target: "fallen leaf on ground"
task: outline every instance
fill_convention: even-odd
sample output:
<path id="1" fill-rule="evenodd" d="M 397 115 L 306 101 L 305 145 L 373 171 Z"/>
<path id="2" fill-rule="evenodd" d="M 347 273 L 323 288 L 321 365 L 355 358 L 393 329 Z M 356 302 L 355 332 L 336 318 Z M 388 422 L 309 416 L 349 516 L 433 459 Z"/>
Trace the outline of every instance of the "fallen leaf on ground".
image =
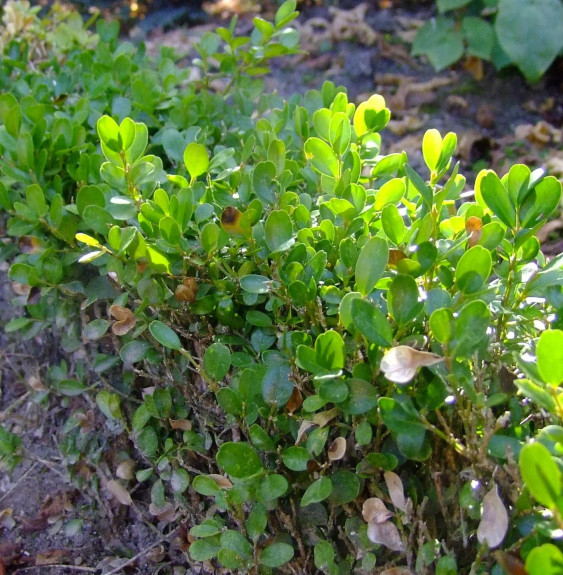
<path id="1" fill-rule="evenodd" d="M 120 504 L 128 506 L 132 505 L 132 500 L 131 496 L 129 492 L 122 483 L 117 480 L 111 480 L 106 485 L 107 489 L 111 494 Z"/>
<path id="2" fill-rule="evenodd" d="M 508 514 L 504 505 L 498 494 L 498 488 L 496 483 L 491 490 L 486 494 L 483 500 L 481 520 L 477 530 L 477 538 L 480 543 L 486 542 L 491 549 L 499 546 L 503 541 L 508 529 Z"/>
<path id="3" fill-rule="evenodd" d="M 395 383 L 402 384 L 406 384 L 414 378 L 419 368 L 425 366 L 431 366 L 443 361 L 444 357 L 428 352 L 416 350 L 408 346 L 401 345 L 392 348 L 387 352 L 382 359 L 380 366 L 382 371 L 387 379 Z"/>
<path id="4" fill-rule="evenodd" d="M 39 553 L 35 556 L 35 566 L 45 566 L 58 564 L 62 562 L 68 554 L 68 550 L 55 549 Z"/>

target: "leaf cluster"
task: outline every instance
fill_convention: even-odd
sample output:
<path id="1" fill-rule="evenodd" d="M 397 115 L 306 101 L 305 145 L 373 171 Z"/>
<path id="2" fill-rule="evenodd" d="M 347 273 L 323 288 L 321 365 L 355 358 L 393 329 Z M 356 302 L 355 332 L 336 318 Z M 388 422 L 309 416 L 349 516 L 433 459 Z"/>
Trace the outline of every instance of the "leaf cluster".
<path id="1" fill-rule="evenodd" d="M 5 326 L 24 340 L 46 329 L 62 330 L 61 345 L 81 358 L 73 367 L 51 367 L 47 392 L 60 397 L 91 393 L 109 428 L 129 441 L 136 463 L 134 474 L 118 469 L 110 487 L 121 504 L 130 505 L 127 489 L 145 481 L 150 487 L 152 514 L 162 520 L 184 513 L 196 493 L 208 513 L 190 532 L 192 561 L 215 561 L 230 571 L 270 573 L 274 569 L 362 574 L 393 559 L 420 573 L 499 573 L 510 552 L 518 552 L 530 574 L 544 573 L 547 553 L 556 573 L 560 560 L 562 407 L 561 380 L 563 257 L 545 260 L 535 234 L 561 202 L 561 182 L 541 171 L 515 164 L 504 176 L 483 169 L 470 199 L 454 158 L 457 136 L 429 130 L 421 141 L 426 173 L 416 173 L 405 153 L 383 154 L 381 133 L 391 114 L 378 94 L 356 106 L 334 83 L 286 101 L 265 93 L 259 78 L 272 58 L 297 51 L 294 32 L 287 27 L 296 14 L 293 0 L 280 6 L 273 23 L 257 18 L 250 36 L 237 37 L 234 23 L 202 37 L 193 66 L 202 75 L 177 67 L 173 52 L 164 48 L 155 63 L 146 59 L 142 48 L 118 41 L 115 27 L 98 21 L 96 47 L 70 42 L 63 55 L 38 68 L 27 64 L 27 38 L 14 39 L 0 64 L 0 205 L 7 222 L 1 255 L 11 263 L 9 275 L 25 314 Z M 70 434 L 80 426 L 76 417 L 66 425 L 70 437 L 63 447 L 68 461 L 100 456 L 99 446 L 89 434 Z M 17 438 L 2 428 L 0 456 L 17 457 Z"/>

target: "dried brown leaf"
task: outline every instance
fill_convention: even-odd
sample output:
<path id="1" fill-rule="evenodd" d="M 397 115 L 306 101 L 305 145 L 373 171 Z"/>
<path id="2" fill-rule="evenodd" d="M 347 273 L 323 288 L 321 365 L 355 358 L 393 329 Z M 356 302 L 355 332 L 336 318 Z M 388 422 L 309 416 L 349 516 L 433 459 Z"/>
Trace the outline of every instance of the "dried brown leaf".
<path id="1" fill-rule="evenodd" d="M 131 496 L 129 492 L 123 484 L 117 480 L 111 480 L 107 482 L 106 488 L 111 494 L 120 504 L 128 506 L 132 505 L 132 500 Z"/>
<path id="2" fill-rule="evenodd" d="M 321 428 L 328 424 L 331 420 L 338 416 L 340 412 L 338 408 L 334 408 L 323 412 L 316 413 L 313 418 L 313 422 Z"/>
<path id="3" fill-rule="evenodd" d="M 303 402 L 303 398 L 301 392 L 295 385 L 292 392 L 292 393 L 286 405 L 287 408 L 290 413 L 297 411 L 301 406 Z"/>
<path id="4" fill-rule="evenodd" d="M 381 572 L 379 575 L 415 575 L 415 573 L 409 569 L 404 567 L 392 567 Z"/>
<path id="5" fill-rule="evenodd" d="M 218 486 L 225 489 L 229 489 L 233 487 L 233 485 L 231 481 L 227 478 L 221 475 L 217 474 L 209 474 L 206 476 L 212 479 L 213 479 Z"/>
<path id="6" fill-rule="evenodd" d="M 509 520 L 507 511 L 498 493 L 498 488 L 495 483 L 491 489 L 485 496 L 483 500 L 481 520 L 477 530 L 477 538 L 480 543 L 486 542 L 491 549 L 500 545 L 504 539 L 508 529 Z"/>
<path id="7" fill-rule="evenodd" d="M 392 550 L 401 552 L 405 550 L 405 546 L 402 540 L 399 532 L 396 526 L 391 521 L 386 521 L 382 523 L 370 522 L 369 521 L 367 533 L 369 540 L 377 544 L 381 544 Z"/>
<path id="8" fill-rule="evenodd" d="M 122 306 L 112 305 L 109 309 L 110 313 L 117 321 L 112 326 L 112 333 L 118 336 L 122 336 L 128 333 L 135 326 L 137 319 L 131 310 Z"/>
<path id="9" fill-rule="evenodd" d="M 175 506 L 171 503 L 167 502 L 163 507 L 158 507 L 152 503 L 149 506 L 149 513 L 154 516 L 155 516 L 161 521 L 169 523 L 176 519 L 176 510 Z"/>
<path id="10" fill-rule="evenodd" d="M 369 498 L 364 503 L 362 509 L 362 518 L 368 523 L 383 523 L 393 516 L 393 513 L 388 510 L 382 500 L 378 498 Z"/>
<path id="11" fill-rule="evenodd" d="M 494 555 L 501 567 L 505 570 L 508 575 L 528 575 L 524 565 L 521 560 L 514 556 L 502 550 L 499 550 L 494 553 Z"/>
<path id="12" fill-rule="evenodd" d="M 121 462 L 118 466 L 116 470 L 116 476 L 121 479 L 130 480 L 134 478 L 135 468 L 135 462 L 130 458 Z"/>
<path id="13" fill-rule="evenodd" d="M 395 473 L 391 471 L 387 471 L 384 473 L 384 477 L 389 493 L 390 497 L 394 506 L 404 512 L 407 512 L 407 502 L 404 495 L 404 488 L 400 477 Z"/>
<path id="14" fill-rule="evenodd" d="M 347 445 L 345 437 L 337 437 L 331 444 L 328 449 L 328 456 L 329 460 L 334 461 L 339 460 L 343 458 L 346 452 Z"/>
<path id="15" fill-rule="evenodd" d="M 193 425 L 191 421 L 187 419 L 169 419 L 169 423 L 172 429 L 182 430 L 185 431 L 189 431 L 191 430 Z"/>
<path id="16" fill-rule="evenodd" d="M 43 552 L 37 554 L 35 558 L 35 566 L 42 566 L 55 565 L 61 563 L 65 558 L 69 552 L 68 550 L 55 549 L 56 550 L 50 550 Z"/>
<path id="17" fill-rule="evenodd" d="M 417 371 L 420 367 L 433 365 L 443 361 L 444 357 L 429 352 L 419 351 L 404 345 L 400 345 L 390 349 L 384 356 L 381 362 L 380 366 L 386 378 L 393 382 L 400 384 L 405 384 L 412 380 L 415 376 Z"/>
<path id="18" fill-rule="evenodd" d="M 303 439 L 307 430 L 316 425 L 313 421 L 305 420 L 303 420 L 300 425 L 297 435 L 295 443 L 295 445 L 299 445 Z"/>

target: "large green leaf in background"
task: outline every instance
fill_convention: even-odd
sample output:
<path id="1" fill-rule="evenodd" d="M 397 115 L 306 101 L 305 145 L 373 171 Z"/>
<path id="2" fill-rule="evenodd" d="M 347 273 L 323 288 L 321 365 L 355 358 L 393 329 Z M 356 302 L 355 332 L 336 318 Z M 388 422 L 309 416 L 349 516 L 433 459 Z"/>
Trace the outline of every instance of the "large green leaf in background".
<path id="1" fill-rule="evenodd" d="M 507 54 L 529 81 L 537 81 L 557 56 L 563 47 L 563 3 L 559 0 L 499 0 L 498 13 L 495 24 L 495 29 L 501 46 Z"/>

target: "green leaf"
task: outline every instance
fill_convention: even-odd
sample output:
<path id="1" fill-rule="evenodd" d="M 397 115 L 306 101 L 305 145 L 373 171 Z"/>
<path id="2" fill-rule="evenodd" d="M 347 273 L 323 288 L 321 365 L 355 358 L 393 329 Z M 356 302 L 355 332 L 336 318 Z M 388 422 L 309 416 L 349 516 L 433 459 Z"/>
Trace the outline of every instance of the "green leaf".
<path id="1" fill-rule="evenodd" d="M 248 477 L 260 472 L 263 468 L 261 460 L 257 453 L 249 444 L 242 442 L 238 443 L 232 442 L 227 442 L 222 444 L 216 456 L 218 465 L 227 473 L 233 477 L 238 478 L 243 478 Z"/>
<path id="2" fill-rule="evenodd" d="M 305 507 L 313 503 L 321 502 L 330 496 L 332 491 L 332 483 L 328 477 L 321 477 L 311 484 L 306 490 L 301 500 L 301 507 Z"/>
<path id="3" fill-rule="evenodd" d="M 225 377 L 229 370 L 231 365 L 231 354 L 228 347 L 220 343 L 215 343 L 205 350 L 203 361 L 203 366 L 206 374 L 215 381 L 220 381 Z"/>
<path id="4" fill-rule="evenodd" d="M 104 390 L 98 393 L 96 397 L 96 403 L 104 415 L 109 419 L 116 419 L 118 420 L 123 418 L 120 405 L 120 396 L 114 393 Z"/>
<path id="5" fill-rule="evenodd" d="M 454 331 L 454 321 L 453 312 L 448 308 L 441 308 L 433 311 L 429 320 L 430 328 L 437 341 L 443 344 L 447 344 L 453 339 Z"/>
<path id="6" fill-rule="evenodd" d="M 184 162 L 192 180 L 196 179 L 207 172 L 209 167 L 209 157 L 205 146 L 194 142 L 191 142 L 186 148 L 183 155 Z"/>
<path id="7" fill-rule="evenodd" d="M 155 320 L 150 323 L 149 328 L 151 334 L 159 343 L 165 347 L 176 350 L 180 350 L 182 347 L 180 340 L 176 332 L 159 320 Z"/>
<path id="8" fill-rule="evenodd" d="M 269 365 L 262 381 L 262 395 L 265 401 L 270 405 L 279 408 L 283 407 L 289 400 L 293 392 L 294 384 L 290 378 L 291 370 L 290 365 Z"/>
<path id="9" fill-rule="evenodd" d="M 182 468 L 178 468 L 173 471 L 172 475 L 170 480 L 172 489 L 175 493 L 181 493 L 185 492 L 189 485 L 190 481 L 189 475 L 187 471 Z"/>
<path id="10" fill-rule="evenodd" d="M 558 501 L 561 497 L 562 487 L 562 474 L 558 466 L 547 448 L 539 442 L 526 444 L 520 452 L 519 463 L 520 471 L 524 482 L 535 499 L 544 506 L 550 509 L 556 509 Z"/>
<path id="11" fill-rule="evenodd" d="M 355 289 L 365 296 L 369 294 L 383 275 L 387 265 L 389 257 L 389 248 L 386 240 L 379 237 L 373 237 L 368 240 L 361 250 L 356 262 L 355 271 L 355 278 L 356 280 Z"/>
<path id="12" fill-rule="evenodd" d="M 496 173 L 491 170 L 483 170 L 478 176 L 475 184 L 476 194 L 481 196 L 486 204 L 490 209 L 504 224 L 510 228 L 514 228 L 516 224 L 516 211 L 514 206 L 511 201 L 508 191 L 501 182 Z"/>
<path id="13" fill-rule="evenodd" d="M 220 407 L 225 413 L 236 416 L 241 416 L 243 413 L 243 403 L 239 393 L 232 388 L 226 387 L 218 390 L 216 397 Z"/>
<path id="14" fill-rule="evenodd" d="M 464 34 L 467 45 L 467 54 L 471 56 L 489 61 L 491 58 L 496 38 L 494 29 L 490 23 L 481 18 L 472 16 L 468 16 L 463 19 L 462 24 L 462 30 Z"/>
<path id="15" fill-rule="evenodd" d="M 293 446 L 286 449 L 282 452 L 282 458 L 283 462 L 287 468 L 293 471 L 306 471 L 308 461 L 312 459 L 312 456 L 305 448 L 297 446 Z"/>
<path id="16" fill-rule="evenodd" d="M 475 300 L 465 305 L 459 313 L 455 321 L 456 350 L 458 355 L 468 357 L 472 355 L 487 339 L 487 331 L 490 321 L 490 313 L 485 302 L 481 300 Z"/>
<path id="17" fill-rule="evenodd" d="M 402 216 L 400 215 L 399 210 L 396 205 L 391 204 L 384 206 L 381 216 L 381 221 L 386 235 L 397 246 L 403 242 L 406 232 L 406 227 Z"/>
<path id="18" fill-rule="evenodd" d="M 442 143 L 443 143 L 441 135 L 439 131 L 435 129 L 429 129 L 424 134 L 422 146 L 423 158 L 429 170 L 434 171 L 437 169 L 442 152 Z"/>
<path id="19" fill-rule="evenodd" d="M 189 553 L 192 560 L 200 562 L 207 561 L 215 557 L 221 548 L 220 545 L 213 540 L 207 539 L 200 539 L 193 542 L 190 546 Z"/>
<path id="20" fill-rule="evenodd" d="M 492 264 L 492 258 L 489 250 L 479 245 L 475 245 L 462 255 L 457 265 L 455 274 L 456 282 L 463 293 L 468 294 L 478 291 L 483 288 L 490 276 Z"/>
<path id="21" fill-rule="evenodd" d="M 211 477 L 204 475 L 199 475 L 194 478 L 192 485 L 193 489 L 198 493 L 205 496 L 214 496 L 220 492 L 220 488 L 215 480 Z"/>
<path id="22" fill-rule="evenodd" d="M 403 197 L 406 192 L 406 184 L 404 178 L 394 178 L 384 183 L 376 192 L 374 206 L 374 210 L 379 211 L 389 205 L 397 204 Z"/>
<path id="23" fill-rule="evenodd" d="M 315 545 L 314 550 L 314 563 L 316 568 L 322 570 L 325 568 L 330 567 L 334 562 L 335 553 L 331 544 L 327 541 L 321 540 Z"/>
<path id="24" fill-rule="evenodd" d="M 133 364 L 142 360 L 145 358 L 150 348 L 150 343 L 143 341 L 130 341 L 121 348 L 119 353 L 122 360 L 125 363 Z"/>
<path id="25" fill-rule="evenodd" d="M 438 17 L 430 20 L 419 30 L 413 44 L 412 51 L 412 55 L 426 55 L 434 68 L 438 71 L 446 68 L 460 59 L 463 55 L 464 50 L 462 33 L 458 30 L 454 21 L 450 18 Z"/>
<path id="26" fill-rule="evenodd" d="M 370 302 L 366 300 L 356 298 L 351 300 L 351 313 L 354 324 L 358 331 L 371 342 L 384 347 L 390 347 L 393 342 L 393 331 L 385 315 Z"/>
<path id="27" fill-rule="evenodd" d="M 552 330 L 547 330 L 542 333 L 538 341 L 536 348 L 537 366 L 541 376 L 544 381 L 556 387 L 560 385 L 563 381 L 563 331 L 557 329 Z"/>
<path id="28" fill-rule="evenodd" d="M 294 554 L 294 551 L 292 546 L 286 543 L 273 543 L 264 549 L 261 553 L 259 559 L 260 564 L 273 569 L 280 567 L 292 559 Z"/>
<path id="29" fill-rule="evenodd" d="M 529 81 L 537 81 L 550 65 L 563 48 L 563 5 L 560 0 L 499 0 L 497 16 L 495 22 L 495 30 L 501 47 Z"/>
<path id="30" fill-rule="evenodd" d="M 292 221 L 290 217 L 284 210 L 273 210 L 268 216 L 265 223 L 265 241 L 271 253 L 288 250 L 294 242 Z"/>
<path id="31" fill-rule="evenodd" d="M 245 525 L 249 537 L 254 540 L 258 539 L 265 531 L 267 523 L 267 511 L 265 506 L 260 503 L 256 503 L 247 517 Z"/>
<path id="32" fill-rule="evenodd" d="M 418 287 L 416 282 L 412 276 L 399 274 L 393 280 L 389 288 L 387 299 L 388 306 L 390 314 L 400 327 L 405 325 L 414 319 L 422 309 L 423 304 L 418 301 Z"/>
<path id="33" fill-rule="evenodd" d="M 349 391 L 348 397 L 344 403 L 339 406 L 345 413 L 352 415 L 359 415 L 368 412 L 377 406 L 379 396 L 376 388 L 369 383 L 363 380 L 355 378 L 351 378 L 346 381 Z"/>
<path id="34" fill-rule="evenodd" d="M 252 547 L 251 545 L 242 534 L 234 530 L 226 530 L 221 534 L 220 541 L 221 547 L 234 551 L 242 557 L 249 558 L 252 554 Z"/>
<path id="35" fill-rule="evenodd" d="M 261 428 L 258 424 L 254 424 L 249 428 L 249 433 L 250 439 L 255 448 L 256 448 L 260 451 L 265 451 L 272 452 L 276 451 L 276 445 L 268 433 Z"/>
<path id="36" fill-rule="evenodd" d="M 240 284 L 242 289 L 247 292 L 253 294 L 264 294 L 269 293 L 272 289 L 272 280 L 264 276 L 253 274 L 243 276 L 240 280 Z"/>
<path id="37" fill-rule="evenodd" d="M 336 507 L 350 503 L 356 500 L 360 492 L 361 484 L 357 474 L 345 469 L 343 469 L 334 473 L 329 477 L 332 484 L 332 489 L 330 497 L 330 502 Z"/>
<path id="38" fill-rule="evenodd" d="M 318 172 L 323 175 L 335 178 L 339 178 L 340 165 L 337 157 L 331 146 L 319 138 L 311 137 L 306 141 L 304 146 L 307 159 L 311 160 L 312 167 Z"/>
<path id="39" fill-rule="evenodd" d="M 544 543 L 543 545 L 533 548 L 526 558 L 525 568 L 528 575 L 560 575 L 563 571 L 563 554 L 559 548 L 550 543 Z"/>
<path id="40" fill-rule="evenodd" d="M 112 322 L 107 320 L 101 319 L 97 319 L 92 321 L 85 325 L 83 330 L 83 334 L 86 339 L 94 341 L 99 339 L 104 336 Z"/>
<path id="41" fill-rule="evenodd" d="M 456 9 L 466 5 L 472 2 L 474 0 L 437 0 L 436 4 L 440 13 L 444 13 L 444 12 Z"/>
<path id="42" fill-rule="evenodd" d="M 263 478 L 257 486 L 257 496 L 258 500 L 264 502 L 271 501 L 282 496 L 287 492 L 289 485 L 285 477 L 279 474 L 270 474 Z"/>

